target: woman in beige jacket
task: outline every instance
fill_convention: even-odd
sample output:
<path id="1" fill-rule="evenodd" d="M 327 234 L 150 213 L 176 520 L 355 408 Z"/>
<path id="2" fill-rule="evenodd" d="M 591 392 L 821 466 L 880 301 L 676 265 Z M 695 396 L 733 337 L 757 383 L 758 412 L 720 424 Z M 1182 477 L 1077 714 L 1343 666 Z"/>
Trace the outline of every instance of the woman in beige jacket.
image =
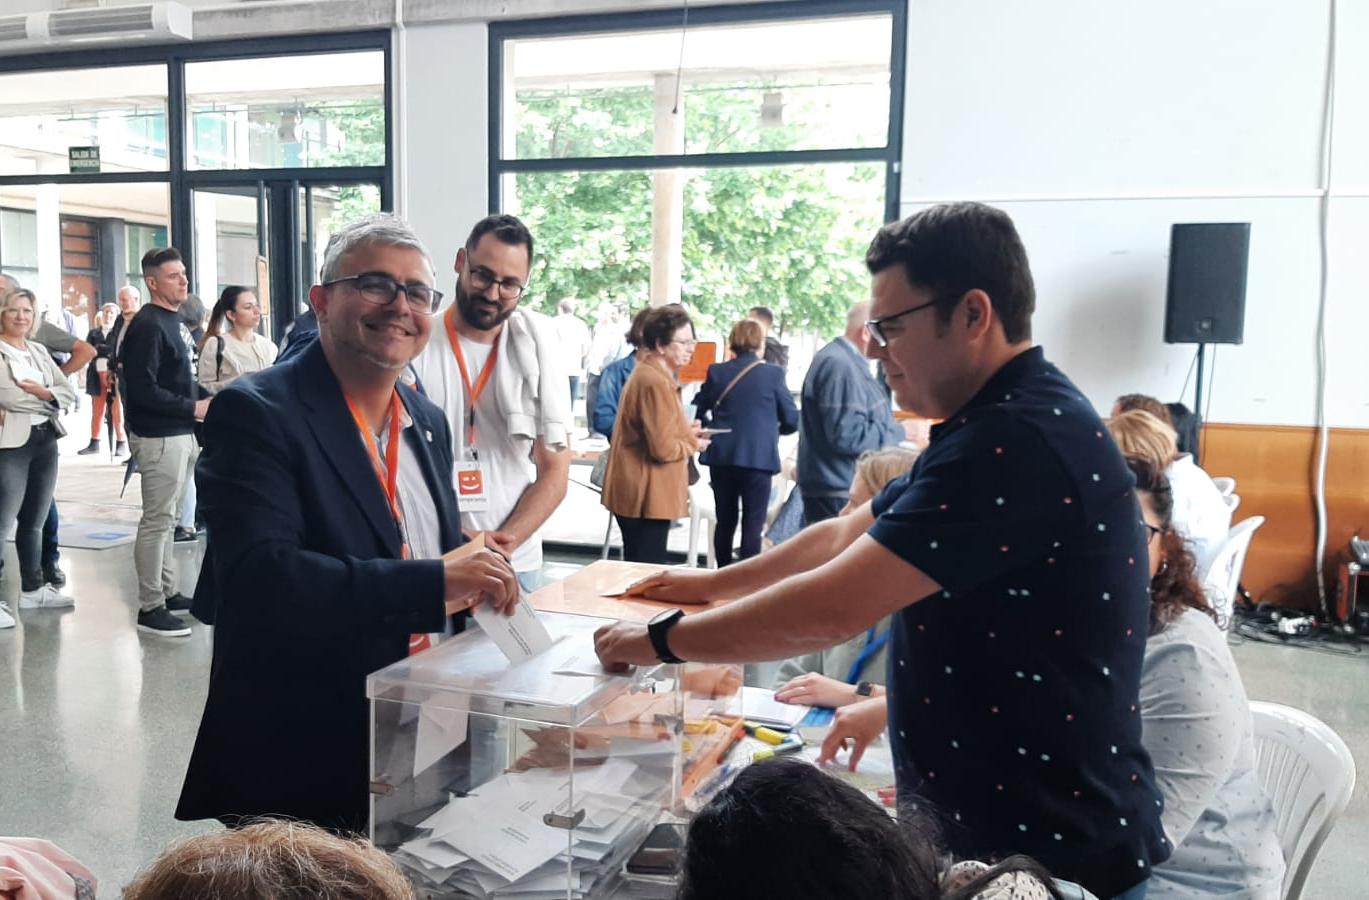
<path id="1" fill-rule="evenodd" d="M 72 606 L 72 600 L 44 582 L 40 556 L 42 526 L 48 514 L 57 476 L 57 441 L 63 434 L 59 419 L 61 411 L 74 405 L 75 393 L 44 347 L 26 339 L 36 329 L 37 315 L 34 294 L 19 288 L 0 297 L 0 535 L 17 519 L 16 544 L 21 579 L 20 608 Z M 0 603 L 0 629 L 14 627 L 16 621 L 5 603 Z"/>
<path id="2" fill-rule="evenodd" d="M 255 332 L 262 318 L 260 303 L 251 290 L 242 286 L 230 285 L 224 289 L 211 314 L 210 320 L 199 348 L 198 381 L 210 394 L 216 394 L 238 377 L 259 371 L 273 364 L 277 355 L 277 347 L 267 338 Z"/>
<path id="3" fill-rule="evenodd" d="M 601 502 L 615 517 L 622 532 L 625 561 L 665 563 L 667 539 L 671 522 L 688 515 L 688 458 L 708 445 L 698 423 L 691 423 L 685 416 L 674 376 L 691 361 L 696 342 L 690 318 L 681 306 L 673 304 L 650 311 L 643 323 L 639 360 L 625 386 L 615 421 Z"/>

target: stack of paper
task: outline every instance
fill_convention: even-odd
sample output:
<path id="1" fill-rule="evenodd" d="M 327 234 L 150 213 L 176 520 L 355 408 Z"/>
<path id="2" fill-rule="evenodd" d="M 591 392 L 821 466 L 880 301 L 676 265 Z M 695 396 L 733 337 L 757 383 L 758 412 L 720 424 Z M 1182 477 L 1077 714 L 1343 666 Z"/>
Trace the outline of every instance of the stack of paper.
<path id="1" fill-rule="evenodd" d="M 596 766 L 580 766 L 574 772 L 545 770 L 507 773 L 479 786 L 464 797 L 453 797 L 446 806 L 420 824 L 424 834 L 400 846 L 392 856 L 421 883 L 441 890 L 458 890 L 475 897 L 516 897 L 520 900 L 587 897 L 617 877 L 625 858 L 640 844 L 658 817 L 669 780 L 670 753 L 648 747 L 615 746 L 629 758 L 616 757 Z M 584 812 L 579 824 L 569 829 L 547 824 L 544 817 L 574 816 Z"/>

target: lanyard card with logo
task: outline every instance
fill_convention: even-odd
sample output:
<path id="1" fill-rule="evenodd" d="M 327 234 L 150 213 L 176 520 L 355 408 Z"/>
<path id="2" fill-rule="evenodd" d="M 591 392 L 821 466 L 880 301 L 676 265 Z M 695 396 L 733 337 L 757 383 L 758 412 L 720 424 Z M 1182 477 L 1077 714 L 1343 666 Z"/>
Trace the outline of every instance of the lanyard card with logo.
<path id="1" fill-rule="evenodd" d="M 444 320 L 451 348 L 456 360 L 465 392 L 464 457 L 455 462 L 454 487 L 462 513 L 487 511 L 489 507 L 488 484 L 488 467 L 479 460 L 475 414 L 477 403 L 489 383 L 498 357 L 498 345 L 497 340 L 473 385 L 455 326 L 456 307 L 453 306 Z"/>
<path id="2" fill-rule="evenodd" d="M 383 457 L 379 449 L 375 436 L 362 413 L 350 396 L 344 395 L 347 405 L 357 427 L 401 538 L 401 559 L 409 559 L 410 553 L 398 493 L 399 443 L 402 439 L 402 404 L 397 390 L 392 392 L 388 417 L 388 437 Z M 427 633 L 410 634 L 408 654 L 413 655 L 435 645 L 437 638 Z"/>

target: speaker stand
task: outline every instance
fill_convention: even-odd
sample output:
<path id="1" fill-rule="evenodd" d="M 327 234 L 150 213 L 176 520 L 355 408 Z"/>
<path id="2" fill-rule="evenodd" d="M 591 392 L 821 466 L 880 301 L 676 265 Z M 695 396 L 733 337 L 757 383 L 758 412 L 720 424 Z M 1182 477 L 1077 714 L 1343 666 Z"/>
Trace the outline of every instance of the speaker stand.
<path id="1" fill-rule="evenodd" d="M 1205 360 L 1205 343 L 1198 343 L 1197 347 L 1196 370 L 1196 380 L 1194 414 L 1198 419 L 1200 426 L 1202 422 L 1202 401 Z"/>
<path id="2" fill-rule="evenodd" d="M 1195 465 L 1201 465 L 1201 457 L 1200 450 L 1202 443 L 1201 437 L 1204 424 L 1202 403 L 1204 378 L 1205 358 L 1205 344 L 1200 342 L 1197 346 L 1195 400 L 1194 413 L 1197 424 L 1196 434 L 1197 445 L 1193 449 L 1192 453 Z"/>

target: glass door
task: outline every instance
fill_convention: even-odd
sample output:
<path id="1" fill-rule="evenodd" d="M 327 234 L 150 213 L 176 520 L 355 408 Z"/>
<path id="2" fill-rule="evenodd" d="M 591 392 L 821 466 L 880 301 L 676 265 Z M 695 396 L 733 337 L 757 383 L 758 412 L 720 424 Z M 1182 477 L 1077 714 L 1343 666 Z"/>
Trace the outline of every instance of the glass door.
<path id="1" fill-rule="evenodd" d="M 295 317 L 308 309 L 308 288 L 318 280 L 328 239 L 344 224 L 383 208 L 379 183 L 318 181 L 306 177 L 286 180 L 262 180 L 195 185 L 191 190 L 191 213 L 194 229 L 192 288 L 209 310 L 226 285 L 243 285 L 253 288 L 262 304 L 264 334 L 278 341 Z"/>
<path id="2" fill-rule="evenodd" d="M 195 189 L 191 191 L 194 269 L 191 273 L 191 289 L 203 303 L 207 317 L 224 288 L 230 285 L 251 287 L 261 301 L 263 314 L 262 330 L 267 336 L 272 335 L 269 230 L 272 219 L 265 185 L 260 183 Z"/>

